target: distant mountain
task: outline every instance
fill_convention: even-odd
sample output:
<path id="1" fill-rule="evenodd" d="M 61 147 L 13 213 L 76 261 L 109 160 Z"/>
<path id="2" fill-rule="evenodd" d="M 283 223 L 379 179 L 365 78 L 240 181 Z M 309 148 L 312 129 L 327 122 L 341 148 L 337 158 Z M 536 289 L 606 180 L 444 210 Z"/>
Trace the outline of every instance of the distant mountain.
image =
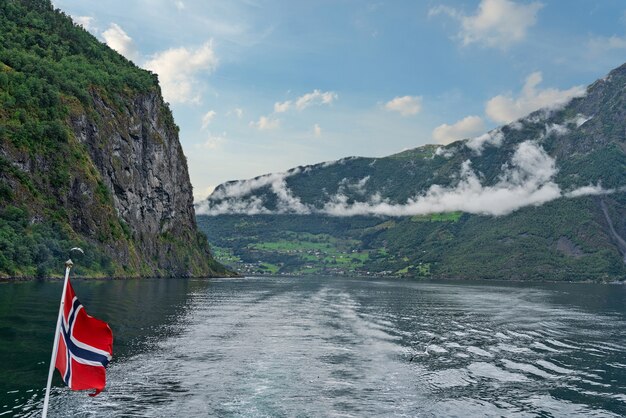
<path id="1" fill-rule="evenodd" d="M 82 246 L 87 254 L 75 267 L 76 275 L 116 277 L 161 276 L 203 276 L 228 273 L 211 256 L 205 237 L 197 231 L 187 164 L 178 137 L 178 130 L 168 106 L 163 100 L 156 75 L 140 69 L 77 25 L 66 15 L 53 7 L 49 0 L 4 0 L 0 5 L 0 277 L 45 277 L 62 274 L 68 248 Z"/>
<path id="2" fill-rule="evenodd" d="M 383 158 L 351 157 L 245 180 L 223 183 L 196 210 L 201 228 L 208 232 L 221 255 L 244 271 L 287 272 L 316 272 L 469 278 L 517 279 L 626 280 L 626 64 L 589 86 L 584 95 L 559 108 L 538 110 L 524 118 L 483 135 L 444 146 L 428 145 Z"/>

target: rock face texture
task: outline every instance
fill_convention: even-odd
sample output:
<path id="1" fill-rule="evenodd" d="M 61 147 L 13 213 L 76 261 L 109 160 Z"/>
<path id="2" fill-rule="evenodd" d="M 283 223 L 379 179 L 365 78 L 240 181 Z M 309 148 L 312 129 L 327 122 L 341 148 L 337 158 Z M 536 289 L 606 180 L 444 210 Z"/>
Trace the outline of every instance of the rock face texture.
<path id="1" fill-rule="evenodd" d="M 193 202 L 192 188 L 189 178 L 187 162 L 178 138 L 178 128 L 174 125 L 170 111 L 166 107 L 160 94 L 156 91 L 137 95 L 121 109 L 117 109 L 96 93 L 92 93 L 94 114 L 79 112 L 70 117 L 70 125 L 77 140 L 85 146 L 106 187 L 110 192 L 116 214 L 128 228 L 134 244 L 135 254 L 125 248 L 117 248 L 116 255 L 126 263 L 136 263 L 135 257 L 148 264 L 148 274 L 184 276 L 212 272 L 208 265 L 187 265 L 199 262 L 188 257 L 178 257 L 187 250 L 176 245 L 188 246 L 192 254 L 198 241 Z M 96 238 L 99 223 L 85 211 L 71 223 L 74 229 Z M 77 203 L 85 191 L 78 188 L 78 195 L 71 193 Z M 196 255 L 210 260 L 211 256 L 206 252 Z"/>
<path id="2" fill-rule="evenodd" d="M 100 42 L 46 0 L 10 0 L 0 3 L 0 143 L 0 277 L 47 277 L 60 274 L 69 248 L 79 246 L 86 250 L 84 260 L 75 260 L 75 275 L 93 277 L 178 277 L 228 275 L 228 271 L 213 259 L 205 236 L 197 231 L 187 164 L 178 136 L 178 130 L 169 107 L 163 100 L 156 75 L 141 69 Z"/>

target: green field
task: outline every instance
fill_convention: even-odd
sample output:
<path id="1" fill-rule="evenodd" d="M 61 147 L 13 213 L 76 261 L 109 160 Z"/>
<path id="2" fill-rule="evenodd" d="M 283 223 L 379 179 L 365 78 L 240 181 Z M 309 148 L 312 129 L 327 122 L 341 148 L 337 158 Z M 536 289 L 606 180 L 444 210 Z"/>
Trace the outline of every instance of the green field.
<path id="1" fill-rule="evenodd" d="M 281 218 L 281 228 L 265 229 L 261 218 L 248 222 L 239 219 L 233 224 L 229 222 L 227 228 L 237 228 L 241 231 L 247 231 L 250 235 L 246 236 L 241 234 L 224 235 L 217 245 L 212 246 L 213 254 L 218 261 L 236 270 L 240 273 L 249 275 L 272 274 L 306 275 L 310 274 L 395 276 L 399 277 L 410 276 L 426 277 L 430 275 L 430 264 L 426 263 L 414 265 L 408 257 L 399 257 L 384 246 L 368 247 L 358 236 L 334 236 L 328 233 L 316 233 L 289 230 L 289 217 Z M 461 214 L 423 216 L 432 222 L 457 222 Z M 395 226 L 395 222 L 375 220 L 376 225 L 364 228 L 365 231 L 383 231 L 388 228 Z M 200 218 L 199 225 L 205 229 L 212 218 Z M 380 266 L 387 264 L 394 265 L 393 269 L 381 270 Z M 306 226 L 313 230 L 316 222 Z M 297 218 L 303 222 L 306 218 Z"/>

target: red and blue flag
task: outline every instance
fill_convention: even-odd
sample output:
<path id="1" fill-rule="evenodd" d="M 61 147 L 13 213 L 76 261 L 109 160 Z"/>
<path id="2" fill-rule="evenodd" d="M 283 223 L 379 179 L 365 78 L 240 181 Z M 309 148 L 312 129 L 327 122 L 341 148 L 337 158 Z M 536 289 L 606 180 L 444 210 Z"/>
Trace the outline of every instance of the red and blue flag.
<path id="1" fill-rule="evenodd" d="M 78 299 L 68 279 L 55 365 L 59 371 L 66 385 L 73 390 L 82 390 L 95 389 L 94 393 L 89 396 L 96 396 L 104 389 L 106 382 L 106 368 L 111 360 L 113 340 L 112 332 L 108 324 L 87 314 L 83 306 Z"/>

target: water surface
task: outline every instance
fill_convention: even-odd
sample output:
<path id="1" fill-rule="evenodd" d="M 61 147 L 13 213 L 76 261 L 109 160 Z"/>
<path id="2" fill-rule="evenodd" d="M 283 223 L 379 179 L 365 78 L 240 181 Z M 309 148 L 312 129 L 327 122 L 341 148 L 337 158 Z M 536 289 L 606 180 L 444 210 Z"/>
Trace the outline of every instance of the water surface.
<path id="1" fill-rule="evenodd" d="M 266 278 L 191 280 L 76 281 L 75 288 L 88 312 L 109 322 L 115 334 L 114 359 L 108 371 L 108 389 L 95 399 L 65 388 L 56 375 L 50 417 L 132 416 L 141 417 L 205 416 L 574 416 L 626 416 L 626 288 L 619 285 L 572 284 L 512 284 L 391 281 L 374 281 L 334 278 Z M 39 416 L 61 283 L 32 283 L 0 284 L 0 416 Z"/>

